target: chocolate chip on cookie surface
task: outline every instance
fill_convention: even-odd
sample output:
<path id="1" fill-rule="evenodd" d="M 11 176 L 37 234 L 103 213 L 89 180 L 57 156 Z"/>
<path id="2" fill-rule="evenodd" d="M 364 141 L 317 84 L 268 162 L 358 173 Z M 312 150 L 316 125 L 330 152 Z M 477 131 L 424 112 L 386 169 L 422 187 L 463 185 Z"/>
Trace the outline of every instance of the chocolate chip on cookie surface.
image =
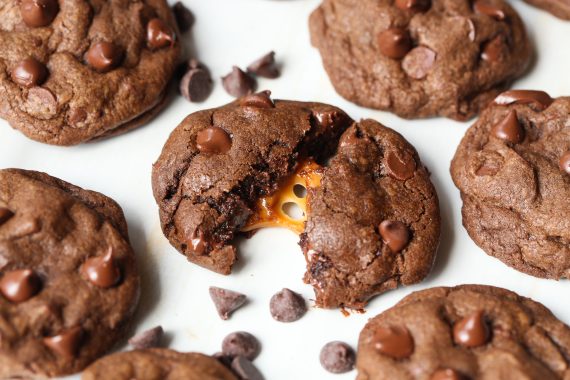
<path id="1" fill-rule="evenodd" d="M 0 374 L 0 378 L 42 378 L 74 373 L 79 371 L 113 347 L 126 331 L 138 300 L 139 280 L 133 251 L 129 244 L 126 223 L 121 209 L 114 201 L 100 194 L 82 189 L 42 173 L 12 169 L 0 170 L 0 275 Z"/>
<path id="2" fill-rule="evenodd" d="M 34 140 L 57 145 L 72 145 L 125 132 L 145 123 L 161 109 L 165 102 L 167 85 L 175 69 L 180 51 L 180 44 L 177 40 L 174 17 L 165 0 L 146 0 L 133 3 L 125 0 L 70 2 L 54 0 L 7 0 L 0 9 L 0 76 L 0 117 L 5 119 L 15 128 Z"/>
<path id="3" fill-rule="evenodd" d="M 311 42 L 320 52 L 324 66 L 337 92 L 348 100 L 363 106 L 390 111 L 407 118 L 415 118 L 439 115 L 460 120 L 468 119 L 476 114 L 512 81 L 524 72 L 531 60 L 532 50 L 521 19 L 505 0 L 349 0 L 325 0 L 310 16 Z"/>
<path id="4" fill-rule="evenodd" d="M 515 269 L 535 276 L 558 279 L 570 277 L 570 200 L 570 180 L 568 159 L 570 148 L 570 97 L 553 98 L 541 91 L 511 90 L 500 95 L 467 132 L 456 152 L 451 167 L 452 177 L 461 194 L 463 202 L 463 223 L 471 237 L 486 253 L 499 259 Z"/>

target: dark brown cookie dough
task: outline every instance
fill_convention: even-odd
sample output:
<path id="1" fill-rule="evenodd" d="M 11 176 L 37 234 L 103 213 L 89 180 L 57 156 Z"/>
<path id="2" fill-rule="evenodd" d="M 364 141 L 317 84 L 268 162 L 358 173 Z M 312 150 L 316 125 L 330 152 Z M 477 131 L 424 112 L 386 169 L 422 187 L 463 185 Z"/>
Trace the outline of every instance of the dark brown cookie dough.
<path id="1" fill-rule="evenodd" d="M 81 378 L 83 380 L 129 380 L 133 379 L 142 380 L 238 380 L 236 376 L 216 359 L 209 356 L 196 353 L 180 353 L 172 350 L 153 348 L 154 349 L 138 350 L 114 354 L 100 359 L 85 370 Z"/>
<path id="2" fill-rule="evenodd" d="M 101 194 L 85 190 L 42 173 L 13 169 L 0 170 L 0 378 L 43 378 L 78 372 L 107 351 L 125 334 L 138 300 L 139 290 L 139 277 L 136 269 L 134 253 L 130 247 L 126 223 L 121 208 L 111 199 Z"/>
<path id="3" fill-rule="evenodd" d="M 463 223 L 472 238 L 484 251 L 520 271 L 539 277 L 558 279 L 570 277 L 570 177 L 570 98 L 566 97 L 553 100 L 544 92 L 515 90 L 504 93 L 483 113 L 478 121 L 468 130 L 457 151 L 451 165 L 451 173 L 456 186 L 460 189 L 463 202 Z"/>
<path id="4" fill-rule="evenodd" d="M 570 0 L 524 0 L 528 3 L 549 12 L 555 16 L 562 19 L 570 20 Z"/>
<path id="5" fill-rule="evenodd" d="M 167 85 L 174 71 L 180 51 L 174 18 L 165 0 L 143 0 L 135 2 L 124 0 L 70 2 L 54 0 L 7 0 L 0 9 L 0 116 L 29 137 L 38 141 L 59 145 L 72 145 L 125 132 L 147 122 L 165 105 Z"/>
<path id="6" fill-rule="evenodd" d="M 505 0 L 324 0 L 321 6 L 313 12 L 309 20 L 312 44 L 319 49 L 326 70 L 337 92 L 345 98 L 362 106 L 391 111 L 405 118 L 414 118 L 438 115 L 460 120 L 471 118 L 500 92 L 525 71 L 531 59 L 532 50 L 521 19 Z"/>
<path id="7" fill-rule="evenodd" d="M 370 297 L 402 284 L 407 285 L 423 280 L 431 268 L 438 243 L 440 223 L 437 198 L 427 172 L 413 147 L 399 134 L 371 120 L 355 123 L 340 109 L 322 104 L 272 100 L 264 92 L 243 98 L 220 108 L 198 112 L 189 116 L 173 131 L 153 169 L 153 186 L 155 198 L 159 206 L 163 231 L 173 245 L 191 261 L 220 273 L 229 274 L 237 257 L 233 239 L 238 233 L 248 231 L 252 220 L 263 214 L 270 225 L 286 226 L 301 234 L 301 245 L 309 264 L 305 281 L 313 285 L 317 294 L 317 305 L 323 307 L 362 307 Z M 300 176 L 311 177 L 315 187 L 310 187 L 306 197 L 290 195 L 306 203 L 308 222 L 281 223 L 273 203 L 294 174 Z M 307 166 L 313 174 L 298 173 L 309 157 L 316 161 Z M 258 229 L 269 224 L 253 223 Z"/>
<path id="8" fill-rule="evenodd" d="M 429 289 L 412 293 L 392 308 L 370 320 L 360 334 L 357 364 L 358 373 L 357 380 L 379 380 L 388 379 L 411 380 L 448 380 L 491 379 L 509 380 L 530 379 L 557 379 L 564 380 L 570 378 L 570 327 L 561 322 L 543 305 L 504 289 L 479 285 L 465 285 L 451 288 L 443 287 Z"/>

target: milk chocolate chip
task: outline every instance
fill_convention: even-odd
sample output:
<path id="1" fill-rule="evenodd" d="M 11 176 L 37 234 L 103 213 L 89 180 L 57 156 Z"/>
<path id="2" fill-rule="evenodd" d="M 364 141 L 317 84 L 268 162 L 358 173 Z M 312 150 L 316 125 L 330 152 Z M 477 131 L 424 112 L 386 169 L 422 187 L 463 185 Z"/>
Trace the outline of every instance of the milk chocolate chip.
<path id="1" fill-rule="evenodd" d="M 55 336 L 49 337 L 43 339 L 43 343 L 48 347 L 54 352 L 59 355 L 67 359 L 73 359 L 77 355 L 83 336 L 83 330 L 79 327 L 74 327 Z"/>
<path id="2" fill-rule="evenodd" d="M 19 85 L 24 87 L 29 88 L 43 84 L 47 78 L 48 75 L 48 71 L 44 64 L 43 64 L 34 58 L 30 57 L 22 61 L 12 70 L 11 75 L 13 81 Z"/>
<path id="3" fill-rule="evenodd" d="M 257 86 L 256 80 L 236 66 L 233 66 L 232 72 L 222 78 L 222 84 L 227 93 L 235 97 L 240 97 L 251 94 Z"/>
<path id="4" fill-rule="evenodd" d="M 0 292 L 5 298 L 14 303 L 19 303 L 27 301 L 39 292 L 41 288 L 41 280 L 37 274 L 33 271 L 28 269 L 16 270 L 5 273 L 0 280 Z"/>
<path id="5" fill-rule="evenodd" d="M 385 244 L 389 247 L 392 252 L 397 253 L 404 249 L 408 244 L 410 239 L 410 235 L 408 227 L 404 223 L 397 221 L 393 221 L 385 220 L 380 224 L 379 229 L 380 234 Z"/>
<path id="6" fill-rule="evenodd" d="M 118 65 L 122 58 L 122 50 L 116 45 L 112 43 L 102 41 L 92 44 L 86 54 L 85 58 L 87 62 L 91 67 L 100 72 L 108 72 Z"/>
<path id="7" fill-rule="evenodd" d="M 493 103 L 499 105 L 522 104 L 528 104 L 532 105 L 541 111 L 547 108 L 552 104 L 554 100 L 544 91 L 528 90 L 509 90 L 501 94 L 494 99 Z"/>
<path id="8" fill-rule="evenodd" d="M 396 0 L 395 5 L 399 8 L 404 10 L 408 10 L 414 12 L 424 12 L 428 10 L 430 8 L 431 4 L 431 0 Z"/>
<path id="9" fill-rule="evenodd" d="M 382 354 L 397 359 L 404 359 L 410 357 L 414 350 L 414 342 L 412 337 L 407 328 L 400 326 L 391 326 L 389 327 L 382 327 L 377 330 L 372 339 L 373 339 L 375 349 Z"/>
<path id="10" fill-rule="evenodd" d="M 501 9 L 493 5 L 486 0 L 476 0 L 473 5 L 473 9 L 478 13 L 487 15 L 499 21 L 504 21 L 506 17 L 505 12 Z"/>
<path id="11" fill-rule="evenodd" d="M 275 61 L 275 52 L 271 51 L 257 60 L 252 63 L 247 67 L 247 71 L 258 76 L 273 79 L 279 77 L 280 73 Z"/>
<path id="12" fill-rule="evenodd" d="M 54 20 L 59 10 L 59 6 L 57 0 L 22 0 L 20 4 L 20 10 L 21 16 L 25 24 L 31 27 L 41 27 L 49 25 Z"/>
<path id="13" fill-rule="evenodd" d="M 411 77 L 415 79 L 423 79 L 428 74 L 435 62 L 437 54 L 429 48 L 422 46 L 420 46 L 413 49 L 407 54 L 402 62 L 402 67 L 407 74 Z"/>
<path id="14" fill-rule="evenodd" d="M 121 279 L 121 272 L 117 262 L 114 257 L 113 250 L 110 248 L 105 256 L 99 257 L 94 257 L 87 260 L 82 266 L 80 270 L 81 274 L 94 285 L 103 288 L 109 288 L 118 284 Z"/>
<path id="15" fill-rule="evenodd" d="M 243 97 L 240 101 L 240 105 L 244 107 L 267 108 L 274 108 L 275 104 L 270 97 L 271 92 L 266 90 L 261 92 Z"/>
<path id="16" fill-rule="evenodd" d="M 525 132 L 523 128 L 518 121 L 517 114 L 515 110 L 510 110 L 506 117 L 500 122 L 494 126 L 491 130 L 491 134 L 496 137 L 505 141 L 515 144 L 517 144 L 523 141 L 525 136 Z"/>
<path id="17" fill-rule="evenodd" d="M 508 48 L 506 44 L 505 39 L 501 34 L 493 39 L 484 44 L 482 50 L 481 57 L 482 59 L 491 63 L 498 61 L 505 56 Z"/>
<path id="18" fill-rule="evenodd" d="M 222 154 L 227 152 L 231 149 L 232 141 L 230 136 L 224 129 L 217 127 L 213 126 L 205 129 L 201 131 L 197 134 L 196 142 L 198 150 L 202 153 L 213 154 Z"/>
<path id="19" fill-rule="evenodd" d="M 246 303 L 247 298 L 244 294 L 230 290 L 216 287 L 209 287 L 209 293 L 212 300 L 221 319 L 228 320 L 232 313 Z"/>
<path id="20" fill-rule="evenodd" d="M 412 40 L 407 30 L 400 28 L 390 28 L 380 33 L 378 37 L 378 41 L 380 52 L 387 57 L 394 59 L 401 59 L 412 49 Z"/>
<path id="21" fill-rule="evenodd" d="M 565 172 L 570 175 L 570 151 L 567 151 L 566 153 L 562 155 L 559 161 L 559 166 L 562 171 Z M 1 221 L 1 217 L 0 215 L 0 219 Z"/>
<path id="22" fill-rule="evenodd" d="M 490 330 L 484 318 L 483 311 L 480 310 L 457 322 L 453 327 L 453 337 L 456 344 L 471 348 L 482 346 L 488 342 L 490 338 Z"/>
<path id="23" fill-rule="evenodd" d="M 159 49 L 170 46 L 173 46 L 175 41 L 175 36 L 174 32 L 171 27 L 162 20 L 158 18 L 154 18 L 148 22 L 147 27 L 147 42 L 150 49 Z"/>
<path id="24" fill-rule="evenodd" d="M 416 166 L 415 160 L 412 155 L 404 151 L 402 151 L 397 154 L 392 151 L 387 154 L 385 161 L 385 164 L 388 174 L 395 179 L 403 181 L 412 178 L 415 172 Z"/>

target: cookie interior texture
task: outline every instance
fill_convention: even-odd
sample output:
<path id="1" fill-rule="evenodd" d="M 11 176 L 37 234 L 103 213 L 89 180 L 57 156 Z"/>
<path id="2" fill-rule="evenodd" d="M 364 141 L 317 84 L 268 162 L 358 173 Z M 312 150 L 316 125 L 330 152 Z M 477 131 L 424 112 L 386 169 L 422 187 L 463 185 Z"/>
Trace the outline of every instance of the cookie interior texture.
<path id="1" fill-rule="evenodd" d="M 549 12 L 555 16 L 562 19 L 566 20 L 570 20 L 570 1 L 566 0 L 524 0 L 528 3 Z"/>
<path id="2" fill-rule="evenodd" d="M 146 0 L 134 2 L 123 0 L 71 2 L 50 0 L 46 4 L 53 4 L 55 17 L 42 26 L 30 26 L 26 20 L 25 1 L 7 0 L 0 10 L 0 90 L 3 95 L 0 99 L 0 116 L 27 136 L 37 141 L 58 145 L 72 145 L 125 132 L 147 122 L 165 105 L 168 83 L 174 72 L 180 52 L 180 44 L 176 38 L 176 27 L 173 15 L 165 0 Z M 44 80 L 23 85 L 14 79 L 14 73 L 22 62 L 32 56 L 47 73 Z M 91 50 L 99 43 L 112 44 L 116 49 L 115 56 L 104 53 L 115 58 L 108 68 L 94 67 L 89 57 Z M 171 43 L 158 46 L 149 41 L 151 21 L 159 19 Z M 99 56 L 96 63 L 106 62 Z"/>
<path id="3" fill-rule="evenodd" d="M 445 287 L 433 288 L 412 293 L 393 307 L 370 320 L 360 334 L 357 364 L 358 380 L 400 379 L 404 380 L 427 379 L 567 379 L 570 374 L 570 328 L 559 320 L 543 305 L 504 289 L 479 285 L 464 285 L 450 288 Z M 390 356 L 402 352 L 402 346 L 408 346 L 412 349 L 397 359 Z M 438 372 L 453 374 L 456 377 L 435 377 Z"/>
<path id="4" fill-rule="evenodd" d="M 110 355 L 99 360 L 86 369 L 82 375 L 82 380 L 129 380 L 133 379 L 142 380 L 237 380 L 236 376 L 216 359 L 209 356 L 196 353 L 182 353 L 167 349 L 153 348 L 154 349 L 138 350 Z"/>
<path id="5" fill-rule="evenodd" d="M 139 278 L 132 249 L 129 242 L 126 222 L 121 209 L 114 201 L 104 195 L 77 187 L 43 173 L 13 169 L 0 170 L 0 235 L 0 351 L 0 378 L 41 378 L 65 375 L 78 372 L 114 346 L 125 334 L 138 301 L 139 293 Z M 112 266 L 117 276 L 109 283 L 100 282 L 107 272 L 98 265 L 98 259 L 107 255 L 112 249 Z M 101 276 L 94 280 L 83 271 L 87 262 Z M 22 270 L 31 270 L 35 283 L 18 274 Z M 10 288 L 19 290 L 17 301 L 10 297 Z M 11 287 L 7 283 L 10 276 L 14 277 Z"/>
<path id="6" fill-rule="evenodd" d="M 482 113 L 481 117 L 467 132 L 459 146 L 451 165 L 451 174 L 463 200 L 463 223 L 473 240 L 488 254 L 498 258 L 513 268 L 534 276 L 557 279 L 570 277 L 570 174 L 561 168 L 563 155 L 570 151 L 570 98 L 565 97 L 552 100 L 545 92 L 509 91 L 496 99 L 511 99 L 511 104 L 494 104 Z"/>
<path id="7" fill-rule="evenodd" d="M 508 3 L 502 0 L 434 0 L 428 1 L 358 0 L 325 0 L 312 14 L 309 21 L 312 43 L 320 52 L 324 66 L 337 92 L 346 99 L 363 106 L 390 111 L 408 119 L 438 115 L 464 121 L 476 114 L 527 69 L 532 56 L 532 50 L 521 19 Z"/>
<path id="8" fill-rule="evenodd" d="M 313 285 L 317 296 L 316 303 L 322 307 L 362 307 L 370 297 L 402 284 L 407 285 L 421 281 L 430 272 L 439 240 L 440 221 L 437 197 L 426 170 L 412 146 L 399 134 L 371 120 L 355 123 L 340 109 L 322 104 L 278 100 L 274 102 L 262 92 L 216 109 L 201 111 L 188 116 L 172 133 L 153 169 L 153 189 L 159 208 L 163 231 L 173 245 L 191 261 L 219 273 L 229 274 L 238 256 L 233 241 L 256 211 L 259 198 L 274 194 L 296 169 L 299 163 L 310 157 L 322 167 L 320 185 L 307 191 L 307 222 L 299 240 L 309 266 L 304 281 Z M 223 153 L 207 153 L 199 150 L 200 135 L 209 131 L 227 135 Z M 380 223 L 392 221 L 403 230 L 402 246 L 391 250 L 380 233 Z M 390 231 L 389 240 L 399 232 Z"/>

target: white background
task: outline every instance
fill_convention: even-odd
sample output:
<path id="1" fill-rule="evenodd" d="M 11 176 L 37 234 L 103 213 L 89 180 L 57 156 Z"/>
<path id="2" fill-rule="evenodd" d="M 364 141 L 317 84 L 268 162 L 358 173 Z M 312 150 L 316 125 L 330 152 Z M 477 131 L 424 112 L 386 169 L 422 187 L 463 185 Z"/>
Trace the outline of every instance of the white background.
<path id="1" fill-rule="evenodd" d="M 391 306 L 410 292 L 434 286 L 473 283 L 489 284 L 508 288 L 543 303 L 565 322 L 570 323 L 570 283 L 538 279 L 516 272 L 495 259 L 489 257 L 472 242 L 461 224 L 461 201 L 449 175 L 449 164 L 457 145 L 470 123 L 459 123 L 441 118 L 416 121 L 406 121 L 387 113 L 357 107 L 340 98 L 334 91 L 324 72 L 317 51 L 310 46 L 307 22 L 309 14 L 318 4 L 319 0 L 185 0 L 186 5 L 195 13 L 197 21 L 192 34 L 184 37 L 185 45 L 210 67 L 216 81 L 213 95 L 204 104 L 191 104 L 177 96 L 167 109 L 151 123 L 131 133 L 106 141 L 70 148 L 52 147 L 29 140 L 0 120 L 0 167 L 17 167 L 44 171 L 82 187 L 102 192 L 118 201 L 124 209 L 142 273 L 143 286 L 140 306 L 136 319 L 136 331 L 142 331 L 160 323 L 168 333 L 167 342 L 171 348 L 212 354 L 219 350 L 224 335 L 236 330 L 246 330 L 257 336 L 263 344 L 262 354 L 255 362 L 268 380 L 315 379 L 354 379 L 355 371 L 345 375 L 330 375 L 321 368 L 318 360 L 320 348 L 330 340 L 343 340 L 356 347 L 359 332 L 368 319 Z M 219 106 L 232 100 L 221 87 L 219 77 L 229 72 L 233 63 L 243 67 L 272 48 L 283 65 L 283 75 L 278 80 L 260 80 L 260 89 L 271 89 L 275 98 L 326 102 L 344 108 L 354 119 L 373 118 L 400 132 L 417 148 L 423 161 L 429 168 L 440 199 L 443 222 L 441 246 L 433 272 L 423 283 L 379 296 L 370 303 L 365 314 L 345 317 L 337 310 L 322 310 L 311 308 L 304 318 L 292 324 L 278 323 L 271 318 L 268 307 L 270 296 L 284 287 L 292 288 L 309 299 L 314 295 L 311 287 L 302 283 L 305 263 L 294 234 L 285 230 L 264 230 L 248 241 L 240 241 L 241 260 L 232 276 L 224 277 L 190 264 L 167 243 L 160 230 L 157 210 L 150 186 L 151 168 L 169 134 L 186 115 L 200 109 Z M 513 3 L 524 18 L 537 48 L 538 58 L 531 72 L 516 83 L 514 87 L 546 90 L 553 96 L 570 95 L 570 22 L 562 22 L 517 0 Z M 250 302 L 228 321 L 220 321 L 209 298 L 208 289 L 211 285 L 231 288 L 248 294 Z"/>

